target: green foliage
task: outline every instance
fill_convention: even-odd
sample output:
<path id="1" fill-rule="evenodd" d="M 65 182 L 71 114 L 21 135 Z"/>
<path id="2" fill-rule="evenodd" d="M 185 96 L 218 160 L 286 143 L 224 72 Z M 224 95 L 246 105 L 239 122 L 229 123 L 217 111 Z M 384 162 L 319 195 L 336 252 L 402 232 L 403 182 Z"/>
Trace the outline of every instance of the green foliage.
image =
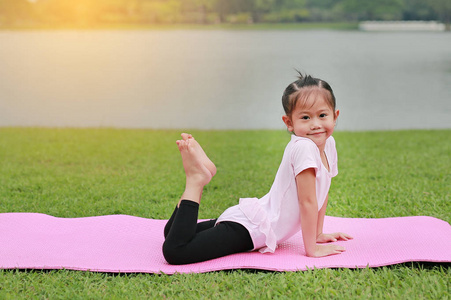
<path id="1" fill-rule="evenodd" d="M 403 11 L 403 18 L 407 20 L 431 20 L 438 19 L 438 15 L 431 4 L 433 2 L 426 2 L 423 0 L 405 0 L 405 7 Z"/>
<path id="2" fill-rule="evenodd" d="M 28 27 L 36 26 L 59 27 L 82 27 L 86 28 L 119 24 L 203 24 L 228 23 L 291 22 L 345 22 L 368 19 L 372 20 L 431 19 L 439 19 L 449 23 L 451 12 L 451 0 L 429 0 L 425 1 L 413 0 L 272 0 L 76 0 L 0 0 L 0 27 Z"/>
<path id="3" fill-rule="evenodd" d="M 431 6 L 434 10 L 439 16 L 441 20 L 447 23 L 448 29 L 448 30 L 451 28 L 449 28 L 451 20 L 451 1 L 447 0 L 429 0 Z"/>
<path id="4" fill-rule="evenodd" d="M 158 130 L 0 128 L 0 212 L 39 212 L 61 217 L 78 217 L 111 214 L 127 214 L 151 218 L 168 218 L 183 189 L 184 177 L 180 156 L 174 141 L 179 138 L 179 132 Z M 305 299 L 315 298 L 414 299 L 448 299 L 451 279 L 451 268 L 447 265 L 433 265 L 411 263 L 372 269 L 327 269 L 285 273 L 240 270 L 195 274 L 162 275 L 140 274 L 114 274 L 68 271 L 38 271 L 0 270 L 0 299 L 45 298 L 93 299 L 98 298 L 121 299 L 125 298 L 240 299 L 263 299 L 282 298 Z M 327 215 L 351 217 L 386 217 L 416 215 L 429 215 L 451 222 L 449 188 L 451 163 L 449 156 L 451 147 L 450 130 L 424 131 L 353 132 L 338 132 L 334 133 L 339 154 L 339 175 L 333 180 Z M 217 166 L 219 172 L 205 190 L 200 215 L 205 218 L 217 217 L 228 206 L 236 204 L 239 197 L 263 196 L 269 189 L 290 136 L 284 131 L 194 131 L 193 133 Z"/>
<path id="5" fill-rule="evenodd" d="M 376 20 L 380 19 L 385 20 L 397 20 L 401 19 L 403 8 L 403 0 L 344 0 L 341 4 L 343 9 L 345 10 L 347 14 L 351 15 L 353 19 L 364 20 Z"/>

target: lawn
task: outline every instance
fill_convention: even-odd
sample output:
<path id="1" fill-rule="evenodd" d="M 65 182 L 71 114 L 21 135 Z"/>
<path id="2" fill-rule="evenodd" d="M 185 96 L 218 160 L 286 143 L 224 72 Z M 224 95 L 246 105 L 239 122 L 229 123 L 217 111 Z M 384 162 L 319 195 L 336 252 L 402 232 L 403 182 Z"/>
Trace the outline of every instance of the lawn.
<path id="1" fill-rule="evenodd" d="M 38 212 L 60 217 L 80 217 L 113 214 L 126 214 L 149 218 L 164 219 L 169 217 L 184 187 L 184 175 L 180 157 L 174 141 L 179 138 L 179 131 L 149 130 L 11 128 L 0 128 L 0 212 Z M 450 264 L 407 263 L 398 265 L 371 269 L 326 269 L 301 272 L 281 273 L 246 270 L 223 271 L 204 274 L 153 275 L 149 274 L 111 274 L 70 271 L 0 271 L 0 298 L 142 298 L 227 298 L 232 299 L 295 297 L 341 298 L 360 297 L 366 298 L 449 299 L 451 276 Z M 339 175 L 333 180 L 327 214 L 332 216 L 377 218 L 398 216 L 427 215 L 451 222 L 450 189 L 451 151 L 451 130 L 412 131 L 358 132 L 335 132 L 339 156 Z M 224 209 L 237 203 L 239 197 L 261 197 L 269 190 L 290 134 L 283 131 L 192 131 L 218 168 L 218 173 L 205 190 L 200 212 L 200 218 L 216 218 Z"/>

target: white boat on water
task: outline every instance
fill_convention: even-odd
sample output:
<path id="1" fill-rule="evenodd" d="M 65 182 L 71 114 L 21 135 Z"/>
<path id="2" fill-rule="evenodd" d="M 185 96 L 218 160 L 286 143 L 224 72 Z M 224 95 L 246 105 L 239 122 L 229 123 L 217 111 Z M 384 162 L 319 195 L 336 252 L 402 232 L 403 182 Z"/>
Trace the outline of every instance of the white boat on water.
<path id="1" fill-rule="evenodd" d="M 359 23 L 359 29 L 363 31 L 445 31 L 445 24 L 434 21 L 364 21 Z"/>

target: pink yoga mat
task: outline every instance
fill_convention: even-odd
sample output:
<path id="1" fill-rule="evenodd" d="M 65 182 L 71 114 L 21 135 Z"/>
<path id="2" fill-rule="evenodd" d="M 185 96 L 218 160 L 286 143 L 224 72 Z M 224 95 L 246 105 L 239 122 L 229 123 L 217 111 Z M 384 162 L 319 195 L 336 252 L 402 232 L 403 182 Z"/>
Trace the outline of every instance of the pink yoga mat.
<path id="1" fill-rule="evenodd" d="M 258 269 L 276 271 L 295 271 L 316 268 L 356 268 L 375 267 L 413 261 L 436 262 L 451 262 L 451 226 L 446 222 L 435 218 L 422 216 L 375 219 L 361 219 L 326 217 L 324 226 L 325 232 L 342 231 L 351 234 L 355 239 L 345 242 L 335 242 L 346 247 L 347 251 L 339 255 L 320 258 L 310 258 L 305 256 L 301 235 L 297 234 L 279 246 L 274 254 L 262 254 L 258 252 L 241 253 L 200 263 L 178 266 L 168 265 L 162 256 L 161 249 L 165 220 L 156 220 L 124 215 L 115 215 L 80 218 L 58 218 L 38 213 L 1 213 L 0 218 L 0 269 L 64 269 L 103 272 L 178 273 L 204 272 L 233 269 Z"/>

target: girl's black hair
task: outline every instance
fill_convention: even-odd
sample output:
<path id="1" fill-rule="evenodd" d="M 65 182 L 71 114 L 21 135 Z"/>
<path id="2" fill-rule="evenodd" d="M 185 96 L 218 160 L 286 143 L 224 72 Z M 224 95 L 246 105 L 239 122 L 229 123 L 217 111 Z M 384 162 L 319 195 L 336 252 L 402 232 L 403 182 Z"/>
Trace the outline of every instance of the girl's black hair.
<path id="1" fill-rule="evenodd" d="M 282 99 L 282 104 L 286 115 L 291 116 L 292 111 L 296 106 L 303 93 L 301 91 L 303 88 L 306 92 L 311 90 L 316 88 L 323 89 L 328 92 L 326 98 L 335 113 L 336 107 L 336 100 L 332 89 L 329 84 L 325 81 L 308 75 L 303 75 L 301 72 L 297 71 L 299 75 L 297 80 L 292 83 L 288 85 L 283 94 Z"/>

